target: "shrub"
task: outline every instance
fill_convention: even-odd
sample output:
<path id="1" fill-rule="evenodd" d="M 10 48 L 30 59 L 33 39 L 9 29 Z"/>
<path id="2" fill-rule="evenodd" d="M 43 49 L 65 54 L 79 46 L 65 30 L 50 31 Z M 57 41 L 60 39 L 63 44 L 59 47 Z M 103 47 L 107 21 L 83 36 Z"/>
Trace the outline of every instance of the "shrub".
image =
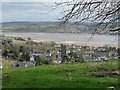
<path id="1" fill-rule="evenodd" d="M 52 62 L 46 59 L 42 61 L 42 64 L 46 64 L 47 65 L 51 63 Z"/>

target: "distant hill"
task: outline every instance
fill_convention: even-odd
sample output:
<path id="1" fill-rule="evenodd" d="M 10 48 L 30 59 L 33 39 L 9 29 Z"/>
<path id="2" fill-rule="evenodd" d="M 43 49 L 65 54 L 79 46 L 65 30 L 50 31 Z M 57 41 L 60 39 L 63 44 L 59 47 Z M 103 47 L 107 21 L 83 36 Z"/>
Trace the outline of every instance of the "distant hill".
<path id="1" fill-rule="evenodd" d="M 56 33 L 91 33 L 94 29 L 95 25 L 94 23 L 90 24 L 92 23 L 87 24 L 79 23 L 71 22 L 64 24 L 64 25 L 59 22 L 6 22 L 2 23 L 2 28 L 3 32 L 41 32 Z"/>
<path id="2" fill-rule="evenodd" d="M 94 32 L 95 34 L 95 29 L 97 25 L 97 21 L 96 23 L 89 23 L 91 22 L 87 23 L 73 22 L 65 23 L 67 24 L 62 24 L 59 22 L 5 22 L 3 23 L 2 24 L 2 31 L 5 32 L 41 32 L 56 33 L 89 33 Z M 97 26 L 98 31 L 100 31 L 101 32 L 106 24 L 104 24 L 99 27 L 99 29 Z M 104 30 L 105 31 L 112 29 L 112 27 L 106 27 Z M 111 26 L 116 27 L 116 23 L 115 23 Z"/>
<path id="3" fill-rule="evenodd" d="M 6 23 L 2 23 L 2 28 L 3 32 L 46 32 L 59 33 L 70 32 L 68 33 L 73 32 L 79 32 L 83 30 L 78 29 L 78 26 L 74 25 L 69 24 L 71 23 L 63 25 L 58 22 L 4 22 Z"/>

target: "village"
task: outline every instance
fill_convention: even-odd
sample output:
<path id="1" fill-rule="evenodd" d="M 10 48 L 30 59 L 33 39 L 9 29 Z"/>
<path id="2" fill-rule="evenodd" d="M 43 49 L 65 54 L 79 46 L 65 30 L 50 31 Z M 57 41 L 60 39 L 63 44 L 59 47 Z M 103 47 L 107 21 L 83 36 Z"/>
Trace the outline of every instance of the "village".
<path id="1" fill-rule="evenodd" d="M 20 37 L 14 37 L 15 41 L 26 42 L 17 46 L 15 46 L 13 41 L 7 40 L 5 40 L 5 39 L 1 41 L 2 47 L 2 49 L 0 51 L 1 56 L 6 59 L 11 61 L 11 67 L 22 67 L 35 66 L 43 64 L 60 64 L 65 63 L 82 62 L 94 61 L 107 60 L 118 60 L 118 48 L 116 47 L 103 46 L 103 47 L 85 46 L 78 46 L 73 44 L 71 45 L 62 44 L 58 44 L 54 42 L 49 42 L 52 44 L 46 46 L 40 42 L 40 43 L 32 41 L 32 39 L 31 38 L 27 38 L 26 40 Z M 37 48 L 32 47 L 35 45 L 40 46 Z M 16 49 L 14 48 L 11 47 L 16 47 Z M 0 64 L 1 66 L 2 68 L 2 64 Z M 43 48 L 38 48 L 40 47 L 42 47 Z M 5 35 L 4 37 L 6 37 Z"/>

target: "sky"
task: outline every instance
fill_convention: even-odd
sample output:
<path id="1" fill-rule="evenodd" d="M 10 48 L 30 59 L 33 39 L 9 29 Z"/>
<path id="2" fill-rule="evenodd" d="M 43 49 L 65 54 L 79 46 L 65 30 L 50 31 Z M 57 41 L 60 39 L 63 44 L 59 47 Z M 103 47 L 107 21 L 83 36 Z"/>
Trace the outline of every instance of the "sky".
<path id="1" fill-rule="evenodd" d="M 6 1 L 2 1 L 1 9 L 2 15 L 2 16 L 0 16 L 1 17 L 2 17 L 2 22 L 7 22 L 22 21 L 29 21 L 33 22 L 32 21 L 36 22 L 43 21 L 58 21 L 59 18 L 63 16 L 63 13 L 61 13 L 63 10 L 63 8 L 57 8 L 54 10 L 53 11 L 54 6 L 54 2 L 58 2 L 58 0 L 33 0 L 29 0 L 29 3 L 28 0 L 24 0 L 24 3 L 23 0 L 19 0 L 21 1 L 19 3 L 18 0 L 4 0 Z M 62 0 L 59 0 L 60 1 Z M 51 2 L 48 2 L 49 1 Z"/>
<path id="2" fill-rule="evenodd" d="M 74 0 L 1 0 L 2 2 L 0 4 L 0 22 L 8 22 L 23 21 L 39 22 L 42 21 L 58 21 L 58 19 L 59 19 L 63 16 L 64 16 L 65 13 L 62 13 L 64 10 L 63 11 L 64 7 L 59 8 L 61 7 L 54 9 L 56 10 L 53 10 L 55 2 L 61 2 L 72 1 L 76 1 Z M 86 0 L 88 1 L 90 0 Z"/>
<path id="3" fill-rule="evenodd" d="M 53 10 L 55 2 L 61 2 L 72 1 L 76 1 L 74 0 L 1 0 L 2 2 L 0 4 L 0 22 L 8 22 L 23 21 L 39 22 L 42 21 L 58 21 L 58 19 L 59 19 L 63 16 L 64 16 L 65 13 L 62 13 L 64 10 L 63 11 L 64 7 L 59 8 L 61 7 L 54 9 L 56 10 Z M 90 0 L 85 0 L 88 1 Z M 79 0 L 75 0 L 77 1 Z"/>
<path id="4" fill-rule="evenodd" d="M 3 2 L 57 2 L 66 1 L 64 2 L 69 1 L 73 1 L 71 0 L 0 0 Z"/>

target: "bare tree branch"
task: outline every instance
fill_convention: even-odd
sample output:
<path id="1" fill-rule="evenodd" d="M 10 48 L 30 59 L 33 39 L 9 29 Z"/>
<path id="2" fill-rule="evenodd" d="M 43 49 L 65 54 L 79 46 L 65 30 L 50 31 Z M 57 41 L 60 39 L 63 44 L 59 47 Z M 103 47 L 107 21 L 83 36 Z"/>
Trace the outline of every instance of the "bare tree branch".
<path id="1" fill-rule="evenodd" d="M 104 32 L 109 31 L 111 31 L 110 27 L 114 28 L 113 31 L 119 30 L 119 28 L 120 26 L 118 25 L 120 22 L 120 0 L 113 0 L 115 1 L 111 0 L 75 0 L 71 1 L 65 2 L 56 3 L 57 6 L 63 6 L 65 5 L 67 7 L 65 11 L 62 12 L 66 14 L 60 19 L 63 20 L 65 24 L 66 23 L 70 20 L 70 21 L 73 20 L 77 22 L 85 22 L 89 21 L 93 22 L 97 22 L 96 28 L 95 30 L 96 32 L 98 28 L 102 27 L 104 31 L 106 27 L 109 27 L 109 30 L 107 30 Z M 118 27 L 118 29 L 115 30 L 116 27 Z M 116 23 L 116 26 L 113 24 Z"/>

